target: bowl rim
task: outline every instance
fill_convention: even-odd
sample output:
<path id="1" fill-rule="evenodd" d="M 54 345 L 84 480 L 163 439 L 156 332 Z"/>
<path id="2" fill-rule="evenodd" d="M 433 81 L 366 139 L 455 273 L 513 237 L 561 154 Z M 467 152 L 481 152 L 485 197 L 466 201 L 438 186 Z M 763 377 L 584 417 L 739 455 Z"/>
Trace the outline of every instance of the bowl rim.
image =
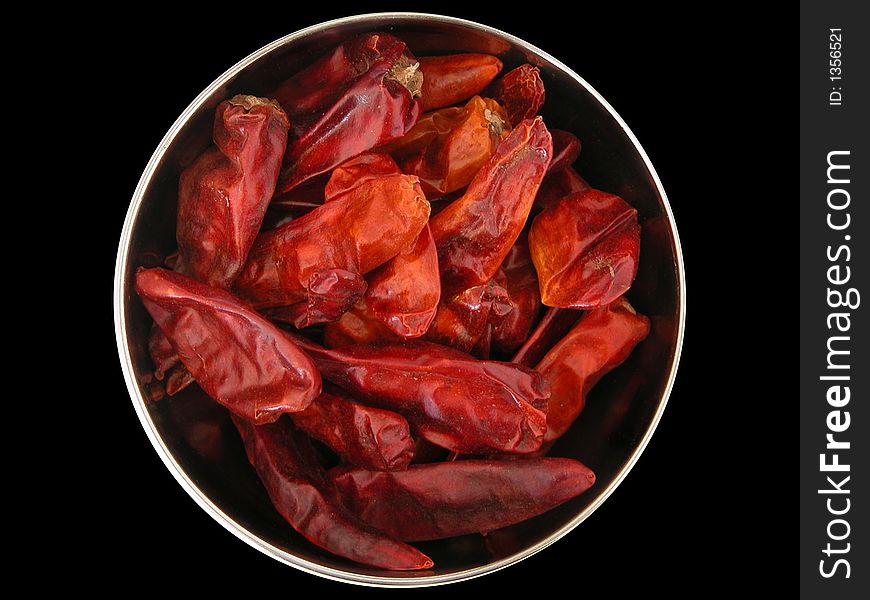
<path id="1" fill-rule="evenodd" d="M 305 572 L 336 581 L 374 587 L 422 587 L 447 584 L 474 578 L 500 570 L 534 555 L 566 535 L 592 514 L 616 489 L 635 465 L 655 431 L 670 397 L 680 360 L 684 336 L 686 308 L 686 285 L 682 251 L 675 219 L 661 181 L 642 145 L 614 108 L 584 79 L 565 64 L 545 51 L 509 33 L 471 20 L 437 14 L 412 12 L 382 12 L 355 15 L 322 22 L 293 32 L 265 45 L 230 67 L 201 92 L 178 117 L 161 140 L 148 162 L 135 188 L 121 233 L 115 268 L 113 296 L 115 333 L 121 365 L 130 397 L 143 428 L 158 455 L 179 484 L 201 508 L 237 538 L 270 557 Z M 146 189 L 164 155 L 185 124 L 219 88 L 227 84 L 246 67 L 274 50 L 303 38 L 337 26 L 376 21 L 379 27 L 388 26 L 391 20 L 432 22 L 470 27 L 506 40 L 515 46 L 543 58 L 577 82 L 602 105 L 623 130 L 640 156 L 656 187 L 673 236 L 677 271 L 678 320 L 674 356 L 662 395 L 650 423 L 636 447 L 611 483 L 582 511 L 562 527 L 540 542 L 492 563 L 446 574 L 415 577 L 411 572 L 392 577 L 353 573 L 321 565 L 301 558 L 265 542 L 224 513 L 190 478 L 172 455 L 146 408 L 146 402 L 136 381 L 124 320 L 127 310 L 124 279 L 128 266 L 132 230 L 141 207 Z"/>

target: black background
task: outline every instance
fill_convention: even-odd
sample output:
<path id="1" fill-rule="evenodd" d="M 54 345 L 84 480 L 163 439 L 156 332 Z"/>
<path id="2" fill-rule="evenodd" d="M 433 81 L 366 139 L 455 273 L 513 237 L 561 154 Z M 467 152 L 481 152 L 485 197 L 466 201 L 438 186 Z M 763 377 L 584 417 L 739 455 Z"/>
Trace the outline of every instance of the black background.
<path id="1" fill-rule="evenodd" d="M 351 9 L 314 12 L 296 3 L 279 6 L 251 5 L 182 17 L 173 10 L 148 5 L 115 26 L 83 29 L 79 41 L 91 48 L 83 77 L 113 98 L 90 111 L 87 127 L 102 148 L 110 148 L 110 187 L 100 191 L 108 215 L 100 261 L 100 328 L 107 352 L 99 380 L 110 384 L 89 417 L 97 444 L 79 468 L 99 491 L 83 494 L 87 510 L 78 522 L 94 547 L 82 552 L 78 583 L 100 588 L 117 579 L 138 591 L 240 592 L 250 595 L 338 592 L 373 593 L 304 574 L 264 556 L 225 531 L 190 499 L 162 464 L 139 425 L 122 378 L 110 324 L 109 287 L 121 225 L 138 178 L 162 136 L 192 99 L 227 68 L 263 45 L 307 25 L 353 13 L 399 10 L 445 13 L 489 24 L 537 45 L 572 67 L 614 106 L 644 146 L 667 191 L 679 228 L 686 262 L 688 311 L 685 343 L 677 380 L 665 414 L 648 448 L 626 480 L 586 522 L 555 545 L 515 566 L 473 581 L 421 593 L 572 595 L 650 593 L 706 595 L 711 590 L 738 593 L 773 585 L 782 590 L 785 578 L 774 571 L 773 558 L 792 560 L 795 550 L 794 499 L 785 502 L 785 435 L 793 436 L 792 391 L 769 358 L 771 352 L 792 355 L 796 333 L 790 285 L 795 275 L 788 251 L 794 243 L 788 208 L 796 199 L 778 163 L 793 152 L 796 133 L 785 133 L 785 122 L 796 103 L 786 90 L 794 74 L 793 59 L 786 63 L 785 28 L 751 18 L 747 7 L 709 5 L 701 16 L 660 7 L 639 12 L 627 6 L 573 6 L 577 16 L 568 16 L 552 2 L 517 8 L 470 2 L 460 8 L 438 3 L 354 5 Z"/>

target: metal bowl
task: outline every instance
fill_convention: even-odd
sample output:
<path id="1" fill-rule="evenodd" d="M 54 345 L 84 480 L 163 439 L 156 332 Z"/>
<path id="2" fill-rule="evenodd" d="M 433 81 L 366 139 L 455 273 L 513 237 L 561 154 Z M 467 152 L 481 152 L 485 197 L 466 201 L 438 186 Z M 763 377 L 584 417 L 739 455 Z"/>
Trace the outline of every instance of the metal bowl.
<path id="1" fill-rule="evenodd" d="M 425 14 L 387 13 L 349 17 L 313 26 L 273 42 L 240 61 L 205 89 L 177 119 L 153 154 L 135 190 L 123 228 L 116 265 L 114 296 L 116 334 L 121 363 L 132 400 L 141 422 L 157 453 L 183 488 L 212 517 L 240 539 L 273 558 L 307 572 L 342 581 L 381 586 L 423 586 L 459 581 L 498 570 L 540 551 L 578 526 L 612 493 L 642 453 L 663 412 L 676 372 L 682 342 L 685 313 L 684 271 L 676 226 L 662 185 L 644 150 L 619 116 L 591 86 L 559 60 L 520 39 L 487 26 L 455 18 Z M 553 449 L 550 455 L 574 457 L 589 465 L 599 478 L 592 489 L 546 514 L 486 536 L 474 535 L 420 544 L 419 548 L 435 560 L 435 568 L 422 572 L 389 572 L 355 564 L 318 549 L 299 535 L 277 515 L 244 455 L 243 447 L 223 408 L 206 397 L 195 385 L 174 397 L 155 402 L 147 399 L 147 379 L 153 368 L 146 347 L 151 320 L 133 292 L 134 271 L 175 250 L 176 188 L 180 172 L 209 144 L 214 108 L 224 99 L 238 93 L 264 95 L 292 73 L 350 35 L 377 30 L 397 34 L 419 55 L 482 51 L 500 56 L 507 70 L 526 61 L 540 67 L 548 98 L 542 113 L 548 125 L 574 132 L 585 145 L 577 168 L 594 187 L 618 194 L 638 209 L 642 227 L 641 258 L 637 280 L 627 296 L 639 312 L 651 317 L 652 331 L 625 363 L 603 379 L 590 393 L 584 413 Z"/>

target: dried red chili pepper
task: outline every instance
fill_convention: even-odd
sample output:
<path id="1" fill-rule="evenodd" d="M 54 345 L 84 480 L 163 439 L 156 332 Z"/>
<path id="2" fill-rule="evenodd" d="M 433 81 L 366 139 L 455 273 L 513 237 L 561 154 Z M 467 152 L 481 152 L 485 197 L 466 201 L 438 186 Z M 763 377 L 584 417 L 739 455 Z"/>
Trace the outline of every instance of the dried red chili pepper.
<path id="1" fill-rule="evenodd" d="M 625 298 L 619 298 L 610 305 L 585 313 L 573 329 L 547 353 L 535 368 L 550 383 L 552 390 L 548 405 L 546 442 L 550 442 L 563 435 L 583 409 L 586 395 L 602 376 L 623 362 L 635 347 L 649 333 L 650 323 L 648 318 L 637 313 Z"/>
<path id="2" fill-rule="evenodd" d="M 493 153 L 498 145 L 509 134 L 510 129 L 505 112 L 494 100 L 474 96 L 463 108 L 463 112 L 451 122 L 446 119 L 440 120 L 442 125 L 449 125 L 448 129 L 441 129 L 421 151 L 402 162 L 402 172 L 419 176 L 426 197 L 436 198 L 467 186 Z M 438 120 L 437 112 L 428 114 L 424 119 Z M 428 129 L 428 122 L 422 125 Z M 445 109 L 453 113 L 453 109 Z"/>
<path id="3" fill-rule="evenodd" d="M 323 343 L 326 348 L 334 348 L 358 344 L 363 344 L 384 341 L 397 342 L 402 339 L 387 327 L 371 310 L 363 297 L 350 309 L 343 314 L 338 320 L 327 323 L 324 328 Z"/>
<path id="4" fill-rule="evenodd" d="M 618 196 L 594 189 L 567 196 L 535 218 L 529 233 L 529 248 L 539 277 L 542 301 L 547 306 L 579 308 L 593 308 L 608 304 L 628 290 L 637 272 L 640 238 L 640 227 L 637 220 L 637 211 Z"/>
<path id="5" fill-rule="evenodd" d="M 433 540 L 473 533 L 486 533 L 541 514 L 584 492 L 595 483 L 595 474 L 579 461 L 566 458 L 524 458 L 515 460 L 470 460 L 414 465 L 403 471 L 382 472 L 340 467 L 328 473 L 335 484 L 343 504 L 364 521 L 398 539 L 409 541 Z"/>
<path id="6" fill-rule="evenodd" d="M 463 352 L 471 352 L 476 356 L 483 356 L 489 352 L 485 342 L 476 352 L 472 352 L 486 332 L 488 324 L 492 321 L 497 321 L 509 313 L 513 307 L 510 296 L 503 286 L 493 280 L 485 284 L 469 288 L 442 302 L 438 308 L 437 314 L 425 336 L 426 340 L 449 346 Z"/>
<path id="7" fill-rule="evenodd" d="M 541 306 L 538 280 L 531 258 L 525 236 L 520 237 L 510 251 L 502 266 L 506 278 L 505 287 L 513 305 L 511 310 L 496 320 L 492 320 L 491 346 L 493 351 L 503 354 L 511 353 L 521 346 L 528 337 L 533 324 L 539 314 Z"/>
<path id="8" fill-rule="evenodd" d="M 571 166 L 577 159 L 581 151 L 581 142 L 575 135 L 567 131 L 556 129 L 549 129 L 553 139 L 553 158 L 548 169 L 548 174 Z"/>
<path id="9" fill-rule="evenodd" d="M 440 297 L 440 282 L 435 244 L 427 224 L 412 243 L 383 265 L 370 273 L 367 277 L 366 303 L 369 310 L 363 311 L 373 314 L 398 336 L 411 338 L 423 335 L 434 317 Z M 390 155 L 375 153 L 365 153 L 344 163 L 334 170 L 325 190 L 326 202 L 339 197 L 356 187 L 374 178 L 402 173 Z"/>
<path id="10" fill-rule="evenodd" d="M 538 363 L 551 348 L 569 332 L 584 313 L 580 310 L 556 308 L 548 308 L 534 330 L 512 358 L 512 362 L 531 368 Z"/>
<path id="11" fill-rule="evenodd" d="M 506 73 L 489 87 L 483 94 L 497 100 L 506 110 L 510 123 L 514 126 L 526 119 L 534 117 L 543 105 L 545 97 L 545 91 L 539 68 L 533 66 L 529 64 L 524 64 Z"/>
<path id="12" fill-rule="evenodd" d="M 438 251 L 439 267 L 441 271 L 442 294 L 448 298 L 469 288 L 487 283 L 495 274 L 523 228 L 536 193 L 551 159 L 552 144 L 550 135 L 541 119 L 537 118 L 520 124 L 501 142 L 493 155 L 476 175 L 463 196 L 445 208 L 429 221 Z"/>
<path id="13" fill-rule="evenodd" d="M 363 402 L 398 412 L 407 418 L 417 434 L 438 445 L 462 453 L 506 452 L 525 453 L 539 449 L 547 415 L 539 409 L 545 406 L 549 392 L 537 372 L 509 363 L 476 360 L 461 352 L 439 345 L 414 340 L 398 344 L 359 345 L 327 350 L 300 336 L 288 334 L 312 357 L 324 377 L 348 391 Z"/>
<path id="14" fill-rule="evenodd" d="M 282 194 L 310 178 L 330 170 L 347 160 L 378 145 L 403 135 L 415 124 L 421 113 L 420 94 L 422 76 L 418 69 L 419 65 L 402 41 L 385 34 L 369 34 L 361 41 L 353 40 L 285 83 L 276 93 L 280 102 L 291 105 L 294 99 L 302 99 L 308 115 L 302 115 L 303 110 L 290 108 L 296 136 L 289 144 L 284 159 L 285 169 L 278 183 L 278 192 Z M 353 67 L 337 69 L 343 81 L 350 81 L 332 87 L 341 90 L 337 95 L 319 89 L 325 81 L 330 82 L 337 77 L 332 70 L 337 54 L 344 54 L 343 68 L 349 64 Z"/>
<path id="15" fill-rule="evenodd" d="M 447 134 L 466 116 L 467 112 L 464 107 L 450 107 L 423 114 L 414 126 L 404 135 L 378 147 L 376 151 L 388 154 L 400 162 L 421 153 L 438 138 Z"/>
<path id="16" fill-rule="evenodd" d="M 503 66 L 502 62 L 493 55 L 468 53 L 442 56 L 419 57 L 420 68 L 423 73 L 422 97 L 421 99 L 423 110 L 427 112 L 461 102 L 481 92 L 499 73 Z"/>
<path id="17" fill-rule="evenodd" d="M 221 103 L 216 110 L 213 137 L 215 144 L 181 173 L 179 186 L 177 230 L 176 235 L 179 253 L 173 270 L 215 287 L 227 288 L 242 269 L 250 247 L 259 231 L 266 209 L 273 195 L 287 141 L 289 122 L 283 110 L 272 100 L 240 95 Z"/>
<path id="18" fill-rule="evenodd" d="M 294 424 L 305 433 L 329 446 L 345 461 L 359 467 L 375 470 L 405 469 L 413 458 L 415 445 L 410 433 L 408 422 L 400 415 L 391 411 L 362 405 L 340 394 L 324 392 L 305 409 L 291 415 Z"/>
<path id="19" fill-rule="evenodd" d="M 553 171 L 549 171 L 543 180 L 535 198 L 534 205 L 534 209 L 542 210 L 554 205 L 565 196 L 590 189 L 589 184 L 571 167 L 566 167 L 561 169 Z"/>
<path id="20" fill-rule="evenodd" d="M 242 420 L 233 418 L 243 440 L 247 456 L 262 482 L 275 509 L 292 527 L 312 543 L 332 553 L 360 563 L 393 570 L 409 570 L 426 569 L 433 566 L 433 561 L 416 549 L 402 542 L 395 540 L 367 525 L 340 504 L 334 485 L 317 461 L 309 440 L 293 426 L 289 419 L 282 419 L 274 423 L 256 427 Z"/>
<path id="21" fill-rule="evenodd" d="M 207 394 L 239 416 L 257 423 L 273 422 L 284 412 L 294 412 L 304 409 L 321 393 L 321 380 L 317 369 L 308 357 L 277 328 L 226 291 L 203 284 L 187 276 L 158 268 L 139 270 L 136 275 L 136 290 L 146 308 L 169 341 L 186 368 Z"/>
<path id="22" fill-rule="evenodd" d="M 392 175 L 368 180 L 339 197 L 289 223 L 260 235 L 251 248 L 248 262 L 234 286 L 234 291 L 257 308 L 281 307 L 279 316 L 299 327 L 337 319 L 358 300 L 367 287 L 362 275 L 391 259 L 415 240 L 427 222 L 430 209 L 414 176 Z"/>

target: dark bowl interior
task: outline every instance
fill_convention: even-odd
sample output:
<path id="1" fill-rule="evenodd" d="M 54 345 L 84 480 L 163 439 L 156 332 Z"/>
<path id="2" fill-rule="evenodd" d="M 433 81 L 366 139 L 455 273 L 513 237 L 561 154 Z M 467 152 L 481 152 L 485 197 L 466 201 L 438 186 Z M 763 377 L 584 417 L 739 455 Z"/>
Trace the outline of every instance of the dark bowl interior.
<path id="1" fill-rule="evenodd" d="M 683 320 L 682 273 L 675 227 L 658 181 L 632 136 L 590 88 L 557 62 L 516 39 L 485 27 L 454 19 L 416 15 L 369 15 L 314 28 L 284 38 L 242 68 L 235 67 L 217 81 L 210 94 L 198 98 L 166 138 L 166 151 L 158 149 L 134 197 L 119 255 L 118 275 L 119 346 L 133 396 L 143 424 L 169 467 L 199 503 L 216 508 L 218 521 L 245 540 L 278 559 L 328 576 L 385 584 L 424 584 L 458 579 L 504 565 L 544 546 L 581 521 L 605 498 L 639 454 L 658 419 L 669 392 L 679 353 Z M 417 55 L 483 51 L 500 56 L 507 70 L 526 61 L 540 67 L 548 96 L 542 113 L 548 126 L 569 130 L 583 141 L 583 151 L 575 168 L 595 187 L 621 195 L 638 210 L 642 225 L 641 260 L 637 280 L 627 296 L 639 312 L 652 318 L 652 332 L 625 363 L 604 378 L 592 391 L 583 414 L 550 454 L 577 458 L 593 468 L 599 479 L 587 493 L 542 516 L 486 536 L 475 535 L 418 545 L 437 563 L 433 570 L 421 573 L 393 573 L 365 567 L 334 556 L 305 541 L 277 515 L 244 455 L 242 445 L 224 409 L 205 396 L 195 384 L 176 396 L 156 402 L 146 401 L 146 378 L 153 368 L 146 347 L 151 320 L 133 291 L 133 275 L 139 266 L 152 266 L 175 248 L 176 193 L 179 174 L 210 142 L 213 112 L 219 101 L 238 93 L 265 95 L 278 83 L 351 34 L 378 30 L 391 32 L 405 40 Z"/>

